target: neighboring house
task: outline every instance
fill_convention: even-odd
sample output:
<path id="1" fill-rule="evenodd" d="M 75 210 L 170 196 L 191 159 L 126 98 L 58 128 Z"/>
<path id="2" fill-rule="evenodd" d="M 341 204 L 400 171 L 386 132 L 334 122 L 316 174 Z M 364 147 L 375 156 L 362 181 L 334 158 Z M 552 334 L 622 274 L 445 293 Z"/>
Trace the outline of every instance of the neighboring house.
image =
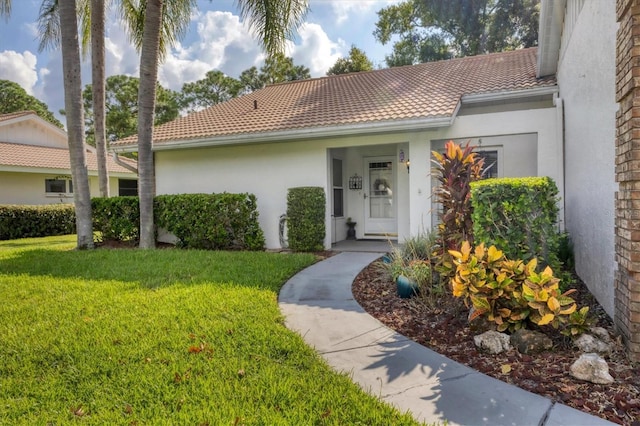
<path id="1" fill-rule="evenodd" d="M 30 204 L 73 203 L 73 187 L 67 138 L 66 132 L 41 118 L 33 111 L 20 112 L 0 115 L 0 204 Z M 137 173 L 115 162 L 112 158 L 108 158 L 107 166 L 110 174 L 109 184 L 111 195 L 137 195 Z M 94 147 L 86 145 L 86 154 L 91 196 L 100 196 L 97 172 L 97 159 Z M 134 169 L 137 162 L 127 159 L 121 159 L 124 164 Z"/>

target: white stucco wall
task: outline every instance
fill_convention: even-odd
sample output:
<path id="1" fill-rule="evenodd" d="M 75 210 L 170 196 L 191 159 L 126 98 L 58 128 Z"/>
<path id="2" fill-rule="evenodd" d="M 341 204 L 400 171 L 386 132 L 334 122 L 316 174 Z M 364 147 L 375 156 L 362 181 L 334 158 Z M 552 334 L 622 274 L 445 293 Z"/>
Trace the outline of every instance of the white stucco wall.
<path id="1" fill-rule="evenodd" d="M 55 194 L 45 194 L 45 179 L 52 179 L 61 176 L 70 176 L 70 172 L 48 173 L 6 172 L 0 172 L 0 204 L 16 204 L 33 205 L 67 203 L 73 203 L 73 194 L 66 194 L 62 196 Z M 97 176 L 90 176 L 89 179 L 90 192 L 92 197 L 99 196 L 99 184 Z M 118 195 L 118 177 L 110 177 L 109 181 L 110 185 L 110 191 L 112 195 Z"/>
<path id="2" fill-rule="evenodd" d="M 614 274 L 615 266 L 614 203 L 617 186 L 615 182 L 615 116 L 617 109 L 615 98 L 615 71 L 616 31 L 615 2 L 608 0 L 590 0 L 585 2 L 575 20 L 567 20 L 557 76 L 562 97 L 565 104 L 565 121 L 566 227 L 573 241 L 576 258 L 576 270 L 609 315 L 614 316 Z M 574 0 L 569 0 L 568 7 L 572 8 Z"/>
<path id="3" fill-rule="evenodd" d="M 528 142 L 506 148 L 505 162 L 509 162 L 505 169 L 533 170 L 533 174 L 550 176 L 556 180 L 561 191 L 563 186 L 562 165 L 562 149 L 559 137 L 561 109 L 550 108 L 460 116 L 450 128 L 417 132 L 359 136 L 207 148 L 156 151 L 156 186 L 158 194 L 233 192 L 248 192 L 256 195 L 260 214 L 260 224 L 265 234 L 267 248 L 279 248 L 278 223 L 280 215 L 286 212 L 287 188 L 302 186 L 319 186 L 324 188 L 327 195 L 327 202 L 325 247 L 330 247 L 332 241 L 340 241 L 346 237 L 345 217 L 350 217 L 359 224 L 356 228 L 357 238 L 364 238 L 363 226 L 366 189 L 348 190 L 348 178 L 355 173 L 364 177 L 366 173 L 364 159 L 368 157 L 389 156 L 395 159 L 397 234 L 399 241 L 431 228 L 431 194 L 430 155 L 433 141 L 455 138 L 481 137 L 490 139 L 499 135 L 512 135 L 515 142 L 526 133 L 528 140 L 538 140 L 534 150 Z M 343 160 L 344 198 L 344 218 L 332 218 L 330 170 L 332 157 Z M 400 149 L 411 163 L 409 173 L 405 165 L 399 162 Z"/>
<path id="4" fill-rule="evenodd" d="M 5 124 L 0 126 L 0 141 L 30 145 L 47 146 L 51 147 L 66 148 L 68 145 L 66 132 L 42 120 L 35 118 L 25 119 L 25 120 L 10 124 Z"/>

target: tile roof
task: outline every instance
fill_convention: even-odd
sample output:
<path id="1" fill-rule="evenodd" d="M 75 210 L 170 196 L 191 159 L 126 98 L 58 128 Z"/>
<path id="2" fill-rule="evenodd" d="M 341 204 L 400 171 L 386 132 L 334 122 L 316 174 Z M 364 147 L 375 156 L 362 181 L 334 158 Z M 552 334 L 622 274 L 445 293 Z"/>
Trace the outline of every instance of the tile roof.
<path id="1" fill-rule="evenodd" d="M 179 118 L 154 128 L 154 145 L 174 141 L 203 139 L 314 128 L 389 122 L 416 119 L 432 119 L 453 117 L 462 95 L 505 92 L 552 86 L 556 84 L 555 76 L 536 79 L 536 47 L 514 51 L 392 68 L 276 84 L 246 95 Z M 135 136 L 111 143 L 112 147 L 134 145 L 138 138 Z"/>
<path id="2" fill-rule="evenodd" d="M 0 122 L 5 121 L 23 116 L 32 115 L 36 115 L 38 114 L 34 111 L 27 110 L 25 111 L 19 111 L 10 113 L 0 114 Z"/>
<path id="3" fill-rule="evenodd" d="M 7 166 L 49 169 L 57 169 L 70 171 L 70 161 L 68 149 L 57 148 L 2 142 L 0 142 L 0 167 Z M 133 175 L 132 172 L 114 162 L 112 158 L 107 157 L 107 167 L 110 173 L 125 173 Z M 97 171 L 97 157 L 94 152 L 87 150 L 86 155 L 88 171 Z M 130 159 L 120 158 L 124 161 L 136 167 L 136 162 Z"/>

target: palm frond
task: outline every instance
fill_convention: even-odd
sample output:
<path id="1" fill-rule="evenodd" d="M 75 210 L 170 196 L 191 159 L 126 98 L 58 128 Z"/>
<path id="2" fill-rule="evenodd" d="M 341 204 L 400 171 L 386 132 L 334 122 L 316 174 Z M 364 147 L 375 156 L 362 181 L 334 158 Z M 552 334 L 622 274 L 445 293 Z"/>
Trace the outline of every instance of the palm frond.
<path id="1" fill-rule="evenodd" d="M 58 0 L 43 0 L 39 11 L 39 15 L 37 20 L 39 45 L 38 50 L 41 52 L 49 48 L 54 49 L 59 47 L 61 35 L 59 10 L 58 5 Z"/>

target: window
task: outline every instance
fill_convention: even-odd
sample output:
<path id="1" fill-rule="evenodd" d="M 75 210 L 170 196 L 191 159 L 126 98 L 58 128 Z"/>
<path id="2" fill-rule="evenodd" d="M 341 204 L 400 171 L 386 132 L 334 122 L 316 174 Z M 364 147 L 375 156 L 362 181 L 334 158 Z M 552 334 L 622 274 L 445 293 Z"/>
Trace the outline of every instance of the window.
<path id="1" fill-rule="evenodd" d="M 45 192 L 48 194 L 54 194 L 73 193 L 73 188 L 72 181 L 69 179 L 53 178 L 55 179 L 45 179 Z"/>
<path id="2" fill-rule="evenodd" d="M 498 150 L 476 150 L 478 157 L 484 159 L 484 167 L 483 165 L 484 172 L 483 179 L 495 178 L 499 177 L 498 172 Z"/>
<path id="3" fill-rule="evenodd" d="M 138 183 L 136 180 L 124 179 L 119 179 L 119 190 L 118 192 L 119 196 L 138 196 Z"/>
<path id="4" fill-rule="evenodd" d="M 333 197 L 333 217 L 344 217 L 344 202 L 343 198 L 344 194 L 343 187 L 342 164 L 342 160 L 334 158 L 332 162 L 332 175 Z"/>

